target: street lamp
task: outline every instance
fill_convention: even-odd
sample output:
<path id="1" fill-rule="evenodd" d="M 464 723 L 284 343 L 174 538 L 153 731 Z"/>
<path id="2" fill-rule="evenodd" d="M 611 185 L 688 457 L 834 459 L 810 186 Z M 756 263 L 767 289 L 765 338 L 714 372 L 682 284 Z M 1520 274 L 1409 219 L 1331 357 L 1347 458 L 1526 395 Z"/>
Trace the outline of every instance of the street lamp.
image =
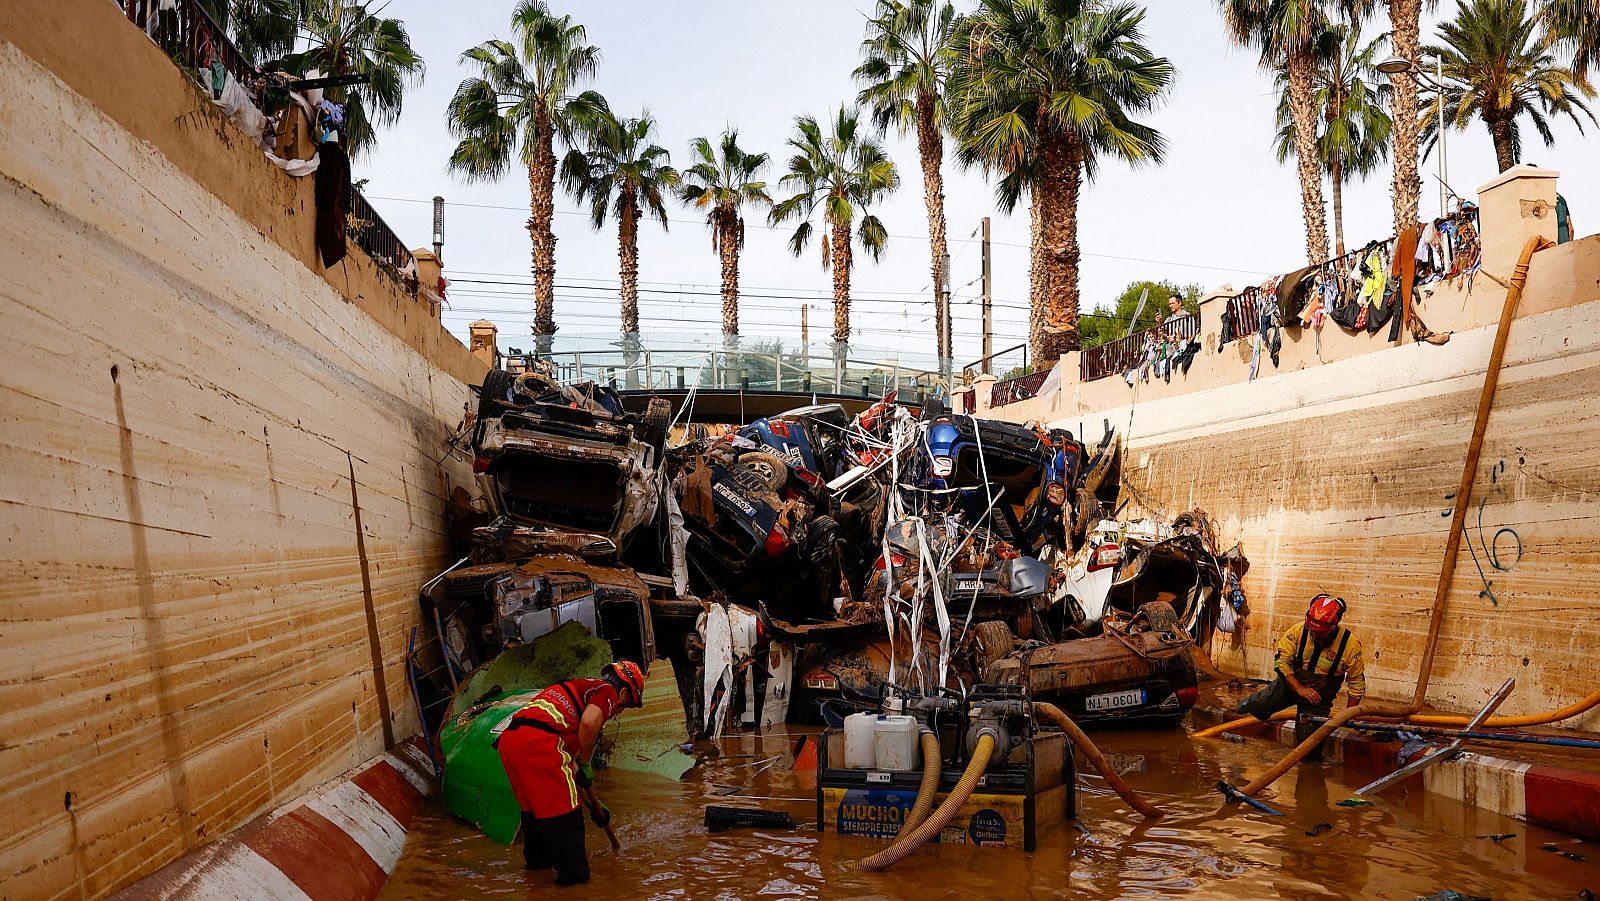
<path id="1" fill-rule="evenodd" d="M 1436 60 L 1436 77 L 1427 74 L 1404 57 L 1394 55 L 1376 64 L 1375 69 L 1391 77 L 1405 73 L 1411 73 L 1434 88 L 1437 102 L 1436 115 L 1436 126 L 1439 138 L 1439 171 L 1438 178 L 1440 182 L 1440 217 L 1444 216 L 1447 210 L 1448 182 L 1446 129 L 1444 121 L 1442 58 Z"/>

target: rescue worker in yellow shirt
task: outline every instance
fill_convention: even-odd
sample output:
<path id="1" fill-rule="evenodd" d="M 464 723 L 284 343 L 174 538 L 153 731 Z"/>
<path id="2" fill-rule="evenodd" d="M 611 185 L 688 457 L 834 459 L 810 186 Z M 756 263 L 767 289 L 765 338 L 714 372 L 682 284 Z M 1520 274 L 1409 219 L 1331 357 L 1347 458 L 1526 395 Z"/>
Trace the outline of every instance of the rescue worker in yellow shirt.
<path id="1" fill-rule="evenodd" d="M 1237 711 L 1266 721 L 1275 713 L 1292 705 L 1297 708 L 1296 742 L 1304 741 L 1318 726 L 1307 717 L 1329 715 L 1335 697 L 1342 687 L 1348 688 L 1348 704 L 1353 707 L 1360 703 L 1366 691 L 1362 645 L 1349 629 L 1339 625 L 1347 606 L 1343 599 L 1321 593 L 1312 599 L 1303 622 L 1291 626 L 1279 639 L 1275 653 L 1274 666 L 1276 677 L 1272 683 L 1239 703 Z M 1305 758 L 1315 763 L 1321 760 L 1320 746 Z"/>

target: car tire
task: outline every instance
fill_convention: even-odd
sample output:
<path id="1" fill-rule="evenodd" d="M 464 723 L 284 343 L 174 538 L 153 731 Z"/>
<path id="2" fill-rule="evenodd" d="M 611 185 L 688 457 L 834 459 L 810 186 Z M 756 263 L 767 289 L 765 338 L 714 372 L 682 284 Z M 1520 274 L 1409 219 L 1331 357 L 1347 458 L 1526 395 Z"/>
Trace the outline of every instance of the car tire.
<path id="1" fill-rule="evenodd" d="M 1015 638 L 1009 626 L 1003 621 L 994 620 L 977 623 L 973 627 L 978 653 L 981 659 L 980 672 L 986 671 L 989 665 L 1011 653 L 1015 645 Z"/>
<path id="2" fill-rule="evenodd" d="M 750 451 L 740 455 L 737 460 L 737 466 L 757 477 L 768 490 L 775 492 L 781 491 L 789 480 L 788 464 L 784 459 L 774 454 L 757 451 Z"/>
<path id="3" fill-rule="evenodd" d="M 1143 617 L 1147 625 L 1148 630 L 1154 632 L 1164 632 L 1181 631 L 1182 628 L 1175 611 L 1171 605 L 1164 601 L 1152 601 L 1139 606 L 1138 615 Z"/>
<path id="4" fill-rule="evenodd" d="M 480 420 L 489 416 L 496 415 L 498 411 L 494 404 L 505 404 L 508 393 L 515 381 L 515 375 L 501 369 L 494 369 L 487 373 L 480 388 L 480 398 L 478 414 Z"/>
<path id="5" fill-rule="evenodd" d="M 652 398 L 648 404 L 639 436 L 642 441 L 654 449 L 659 457 L 664 450 L 670 427 L 672 411 L 670 402 L 663 398 Z"/>

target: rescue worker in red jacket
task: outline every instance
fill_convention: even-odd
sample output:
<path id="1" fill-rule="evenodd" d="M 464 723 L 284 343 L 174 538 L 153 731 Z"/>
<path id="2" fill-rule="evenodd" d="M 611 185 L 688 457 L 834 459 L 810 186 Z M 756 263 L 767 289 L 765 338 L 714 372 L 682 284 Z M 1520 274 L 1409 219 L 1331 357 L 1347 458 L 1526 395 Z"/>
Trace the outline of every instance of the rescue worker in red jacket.
<path id="1" fill-rule="evenodd" d="M 556 885 L 575 885 L 590 879 L 581 812 L 581 793 L 593 783 L 593 773 L 589 762 L 603 725 L 623 708 L 641 706 L 645 675 L 637 663 L 624 660 L 605 665 L 600 678 L 578 678 L 547 687 L 511 718 L 496 744 L 521 812 L 526 868 L 536 870 L 556 868 Z M 591 819 L 602 828 L 610 822 L 610 812 L 603 804 L 591 810 Z"/>
<path id="2" fill-rule="evenodd" d="M 1312 599 L 1303 622 L 1294 624 L 1279 639 L 1274 658 L 1275 681 L 1239 703 L 1237 711 L 1265 721 L 1278 711 L 1292 705 L 1297 708 L 1296 742 L 1304 741 L 1318 726 L 1307 717 L 1329 715 L 1335 697 L 1341 688 L 1348 686 L 1348 704 L 1353 707 L 1360 703 L 1366 691 L 1362 645 L 1349 629 L 1339 625 L 1347 608 L 1343 599 L 1321 593 Z M 1305 758 L 1314 762 L 1321 761 L 1320 746 Z"/>

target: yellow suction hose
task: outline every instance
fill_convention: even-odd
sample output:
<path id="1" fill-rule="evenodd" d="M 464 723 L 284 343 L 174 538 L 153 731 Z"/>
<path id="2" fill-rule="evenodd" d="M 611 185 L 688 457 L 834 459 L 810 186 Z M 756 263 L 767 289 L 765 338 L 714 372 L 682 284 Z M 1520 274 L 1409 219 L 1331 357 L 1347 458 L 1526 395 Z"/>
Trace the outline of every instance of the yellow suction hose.
<path id="1" fill-rule="evenodd" d="M 903 830 L 894 843 L 887 848 L 856 863 L 855 868 L 871 872 L 882 871 L 908 856 L 936 835 L 953 819 L 973 793 L 980 778 L 987 768 L 995 747 L 994 735 L 984 734 L 979 739 L 973 754 L 963 775 L 936 810 L 913 829 Z"/>
<path id="2" fill-rule="evenodd" d="M 1128 805 L 1147 819 L 1159 818 L 1163 813 L 1133 791 L 1110 764 L 1089 738 L 1066 713 L 1054 705 L 1046 702 L 1035 702 L 1033 708 L 1036 713 L 1041 714 L 1057 724 L 1074 744 L 1085 756 L 1105 780 Z"/>
<path id="3" fill-rule="evenodd" d="M 938 737 L 932 730 L 926 728 L 921 731 L 920 742 L 923 761 L 923 773 L 917 796 L 906 820 L 900 830 L 900 835 L 914 829 L 924 821 L 932 809 L 940 778 L 942 763 L 942 755 Z"/>
<path id="4" fill-rule="evenodd" d="M 1576 717 L 1600 705 L 1600 689 L 1562 708 L 1539 713 L 1510 716 L 1492 716 L 1479 725 L 1483 727 L 1509 728 L 1545 725 Z M 1441 714 L 1417 714 L 1404 718 L 1405 722 L 1419 725 L 1442 726 L 1464 726 L 1470 724 L 1471 717 L 1463 715 Z M 1210 738 L 1235 731 L 1260 721 L 1249 715 L 1193 733 L 1192 738 Z M 1296 716 L 1293 708 L 1288 708 L 1272 715 L 1269 721 L 1276 722 L 1292 719 Z"/>

